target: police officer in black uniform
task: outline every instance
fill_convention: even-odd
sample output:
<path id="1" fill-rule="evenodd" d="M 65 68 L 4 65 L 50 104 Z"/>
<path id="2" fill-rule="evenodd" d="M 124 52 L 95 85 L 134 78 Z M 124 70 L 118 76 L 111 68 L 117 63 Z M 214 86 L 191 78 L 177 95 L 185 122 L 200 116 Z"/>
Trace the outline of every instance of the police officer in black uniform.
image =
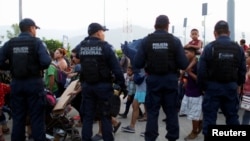
<path id="1" fill-rule="evenodd" d="M 136 68 L 141 68 L 145 67 L 148 74 L 146 81 L 147 87 L 147 92 L 145 102 L 146 107 L 147 111 L 147 121 L 145 135 L 145 141 L 155 141 L 159 135 L 158 130 L 158 121 L 159 111 L 162 106 L 167 118 L 166 121 L 166 125 L 167 133 L 166 138 L 170 141 L 176 141 L 179 137 L 179 127 L 177 106 L 178 88 L 179 69 L 185 70 L 188 65 L 188 61 L 184 53 L 183 47 L 179 39 L 168 33 L 169 23 L 169 18 L 165 15 L 160 15 L 156 18 L 155 27 L 155 31 L 144 38 L 140 47 L 139 47 L 134 59 L 134 64 Z"/>
<path id="2" fill-rule="evenodd" d="M 9 40 L 4 45 L 0 50 L 0 69 L 10 69 L 11 74 L 12 78 L 11 87 L 11 107 L 13 114 L 13 126 L 11 134 L 11 141 L 25 141 L 25 125 L 27 114 L 30 118 L 32 132 L 32 136 L 35 141 L 45 141 L 45 100 L 44 89 L 43 74 L 43 70 L 48 68 L 51 62 L 50 56 L 44 43 L 38 38 L 36 38 L 36 30 L 39 28 L 32 19 L 28 18 L 22 19 L 19 24 L 19 27 L 21 31 L 20 35 Z"/>
<path id="3" fill-rule="evenodd" d="M 79 50 L 81 68 L 80 79 L 82 86 L 82 102 L 81 109 L 83 117 L 82 136 L 82 141 L 91 141 L 92 133 L 92 126 L 96 113 L 99 113 L 101 123 L 103 139 L 105 141 L 115 141 L 112 133 L 113 129 L 112 127 L 110 110 L 111 106 L 110 100 L 113 95 L 113 81 L 112 74 L 115 78 L 115 83 L 119 85 L 122 90 L 126 90 L 125 82 L 122 70 L 120 66 L 119 62 L 111 45 L 104 40 L 105 36 L 104 33 L 107 29 L 98 23 L 91 23 L 88 28 L 88 35 L 77 47 L 80 51 Z"/>
<path id="4" fill-rule="evenodd" d="M 204 49 L 201 55 L 200 59 L 198 63 L 198 83 L 205 92 L 202 106 L 203 114 L 203 133 L 205 137 L 205 140 L 208 140 L 208 125 L 215 125 L 218 111 L 219 107 L 225 116 L 227 125 L 240 125 L 238 117 L 239 103 L 238 94 L 241 85 L 245 82 L 246 66 L 245 56 L 243 50 L 240 46 L 230 39 L 229 34 L 230 36 L 229 26 L 227 22 L 222 20 L 217 22 L 214 28 L 214 35 L 216 40 L 208 44 Z"/>

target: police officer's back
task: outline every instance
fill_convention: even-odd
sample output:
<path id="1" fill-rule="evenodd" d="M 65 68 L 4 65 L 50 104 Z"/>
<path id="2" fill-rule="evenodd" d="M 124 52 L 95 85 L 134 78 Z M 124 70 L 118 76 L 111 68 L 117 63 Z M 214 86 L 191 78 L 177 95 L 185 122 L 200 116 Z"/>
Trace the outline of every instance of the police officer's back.
<path id="1" fill-rule="evenodd" d="M 207 140 L 208 130 L 208 125 L 215 125 L 218 111 L 219 107 L 221 109 L 226 118 L 226 124 L 231 125 L 239 125 L 238 114 L 239 103 L 238 98 L 238 90 L 245 81 L 245 75 L 246 71 L 244 51 L 240 46 L 230 39 L 229 34 L 230 36 L 229 26 L 226 21 L 219 21 L 215 24 L 214 31 L 214 35 L 216 39 L 207 45 L 205 47 L 198 63 L 198 83 L 205 92 L 204 97 L 202 108 L 203 114 L 203 133 L 205 136 L 205 140 Z"/>
<path id="2" fill-rule="evenodd" d="M 170 141 L 176 141 L 179 137 L 179 126 L 177 112 L 177 94 L 178 85 L 179 69 L 185 69 L 188 65 L 188 61 L 184 53 L 183 47 L 179 39 L 168 33 L 169 23 L 169 18 L 165 15 L 161 15 L 156 18 L 155 25 L 155 32 L 154 32 L 143 39 L 141 46 L 139 47 L 134 59 L 134 64 L 136 68 L 141 68 L 146 67 L 146 71 L 148 74 L 146 82 L 147 86 L 147 92 L 145 102 L 146 107 L 147 111 L 147 120 L 145 136 L 145 141 L 156 141 L 158 134 L 158 117 L 160 108 L 162 107 L 167 117 L 167 122 L 166 120 L 168 134 L 167 132 L 166 138 Z"/>
<path id="3" fill-rule="evenodd" d="M 95 115 L 96 117 L 96 112 L 99 116 L 100 120 L 102 124 L 102 133 L 104 141 L 113 141 L 114 139 L 112 132 L 111 116 L 110 111 L 111 105 L 110 100 L 113 95 L 113 83 L 116 83 L 121 86 L 121 88 L 125 89 L 125 82 L 124 78 L 123 73 L 118 60 L 113 50 L 111 45 L 104 41 L 104 33 L 107 29 L 98 23 L 91 23 L 88 28 L 88 32 L 89 36 L 82 41 L 76 48 L 80 49 L 79 53 L 80 55 L 80 61 L 81 67 L 80 80 L 82 84 L 82 95 L 83 99 L 81 108 L 83 117 L 82 139 L 88 141 L 92 138 L 92 126 Z M 112 75 L 116 76 L 115 77 L 115 82 L 111 81 L 113 80 Z"/>
<path id="4" fill-rule="evenodd" d="M 26 18 L 20 21 L 19 26 L 22 33 L 17 37 L 15 37 L 6 42 L 0 50 L 0 69 L 9 69 L 11 73 L 12 77 L 11 88 L 11 106 L 13 113 L 13 125 L 11 139 L 13 141 L 25 141 L 25 122 L 27 115 L 29 115 L 32 129 L 32 136 L 35 141 L 45 141 L 45 134 L 44 130 L 45 124 L 44 118 L 45 114 L 45 104 L 44 89 L 43 74 L 43 70 L 48 68 L 51 62 L 51 59 L 49 54 L 44 43 L 40 39 L 35 37 L 36 35 L 36 29 L 40 29 L 39 28 L 32 19 Z"/>

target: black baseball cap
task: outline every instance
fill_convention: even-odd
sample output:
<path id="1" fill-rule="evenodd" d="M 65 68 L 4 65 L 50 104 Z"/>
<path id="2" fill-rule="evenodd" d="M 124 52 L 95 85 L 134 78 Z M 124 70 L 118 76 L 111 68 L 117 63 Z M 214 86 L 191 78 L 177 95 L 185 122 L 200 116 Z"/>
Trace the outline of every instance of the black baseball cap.
<path id="1" fill-rule="evenodd" d="M 28 18 L 25 18 L 21 20 L 19 24 L 20 29 L 21 28 L 27 26 L 27 27 L 34 26 L 37 28 L 35 29 L 40 29 L 40 27 L 36 25 L 34 21 L 32 19 Z"/>
<path id="2" fill-rule="evenodd" d="M 104 26 L 103 26 L 98 23 L 91 23 L 88 27 L 88 34 L 91 35 L 99 31 L 99 30 L 108 31 L 108 29 Z"/>
<path id="3" fill-rule="evenodd" d="M 221 30 L 228 31 L 229 31 L 229 26 L 227 22 L 223 20 L 218 21 L 215 25 L 214 30 L 217 31 Z"/>
<path id="4" fill-rule="evenodd" d="M 156 18 L 155 25 L 155 26 L 159 27 L 163 27 L 169 24 L 169 20 L 168 16 L 164 15 L 160 15 Z"/>

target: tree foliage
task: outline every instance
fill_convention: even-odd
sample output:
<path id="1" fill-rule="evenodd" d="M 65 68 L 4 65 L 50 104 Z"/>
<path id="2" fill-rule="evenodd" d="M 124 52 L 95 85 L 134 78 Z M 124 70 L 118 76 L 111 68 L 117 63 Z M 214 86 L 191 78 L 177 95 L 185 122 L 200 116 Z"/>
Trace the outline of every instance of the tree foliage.
<path id="1" fill-rule="evenodd" d="M 50 51 L 55 52 L 56 49 L 63 47 L 63 43 L 61 41 L 52 39 L 47 40 L 44 36 L 43 39 L 42 39 L 47 46 L 47 49 Z M 68 48 L 67 46 L 66 50 L 67 51 L 66 56 L 69 57 L 70 55 L 70 47 L 68 44 Z"/>
<path id="2" fill-rule="evenodd" d="M 53 51 L 53 52 L 58 48 L 62 47 L 63 43 L 58 40 L 50 39 L 48 40 L 44 38 L 42 40 L 44 41 L 47 46 L 48 50 Z"/>
<path id="3" fill-rule="evenodd" d="M 122 54 L 122 50 L 117 50 L 115 51 L 119 59 L 120 57 L 121 59 L 123 52 Z"/>
<path id="4" fill-rule="evenodd" d="M 17 37 L 20 33 L 19 25 L 17 24 L 13 24 L 11 25 L 12 31 L 8 30 L 7 31 L 7 38 L 10 39 L 14 37 Z"/>

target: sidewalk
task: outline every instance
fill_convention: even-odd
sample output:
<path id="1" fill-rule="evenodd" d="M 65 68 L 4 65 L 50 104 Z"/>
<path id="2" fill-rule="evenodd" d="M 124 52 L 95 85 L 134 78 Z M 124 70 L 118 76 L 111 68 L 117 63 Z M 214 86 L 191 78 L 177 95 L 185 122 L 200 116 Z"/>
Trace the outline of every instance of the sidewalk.
<path id="1" fill-rule="evenodd" d="M 134 133 L 126 133 L 121 131 L 121 128 L 119 128 L 115 135 L 115 140 L 118 141 L 144 141 L 144 138 L 140 136 L 140 133 L 145 131 L 145 126 L 146 122 L 137 122 L 136 125 L 136 132 Z M 188 135 L 190 132 L 192 127 L 191 126 L 191 122 L 189 119 L 188 121 L 186 117 L 179 117 L 180 131 L 180 137 L 178 141 L 184 141 L 184 137 Z M 167 140 L 165 137 L 166 132 L 165 127 L 165 122 L 162 121 L 165 117 L 164 113 L 161 110 L 159 117 L 159 135 L 157 139 L 157 141 L 165 141 Z M 121 127 L 129 125 L 131 117 L 132 110 L 132 106 L 131 108 L 127 118 L 126 119 L 120 118 L 121 117 L 117 116 L 117 119 L 122 122 Z M 225 124 L 225 119 L 223 115 L 218 113 L 218 117 L 217 122 L 219 124 Z M 96 122 L 93 126 L 93 136 L 98 130 L 98 125 Z M 203 137 L 202 134 L 200 134 L 197 139 L 193 140 L 194 141 L 203 141 Z M 121 111 L 124 111 L 125 105 L 126 104 L 122 104 L 126 101 L 122 100 Z M 79 114 L 73 109 L 70 114 L 70 116 Z M 5 135 L 5 137 L 6 141 L 11 141 L 10 138 L 10 133 L 9 135 Z M 243 112 L 241 109 L 239 112 L 240 117 L 240 121 L 241 121 Z M 8 124 L 11 129 L 12 123 L 13 122 L 9 121 Z M 77 128 L 80 132 L 81 134 L 81 128 Z M 143 105 L 141 105 L 142 110 L 143 109 Z M 66 141 L 70 141 L 69 139 Z"/>

